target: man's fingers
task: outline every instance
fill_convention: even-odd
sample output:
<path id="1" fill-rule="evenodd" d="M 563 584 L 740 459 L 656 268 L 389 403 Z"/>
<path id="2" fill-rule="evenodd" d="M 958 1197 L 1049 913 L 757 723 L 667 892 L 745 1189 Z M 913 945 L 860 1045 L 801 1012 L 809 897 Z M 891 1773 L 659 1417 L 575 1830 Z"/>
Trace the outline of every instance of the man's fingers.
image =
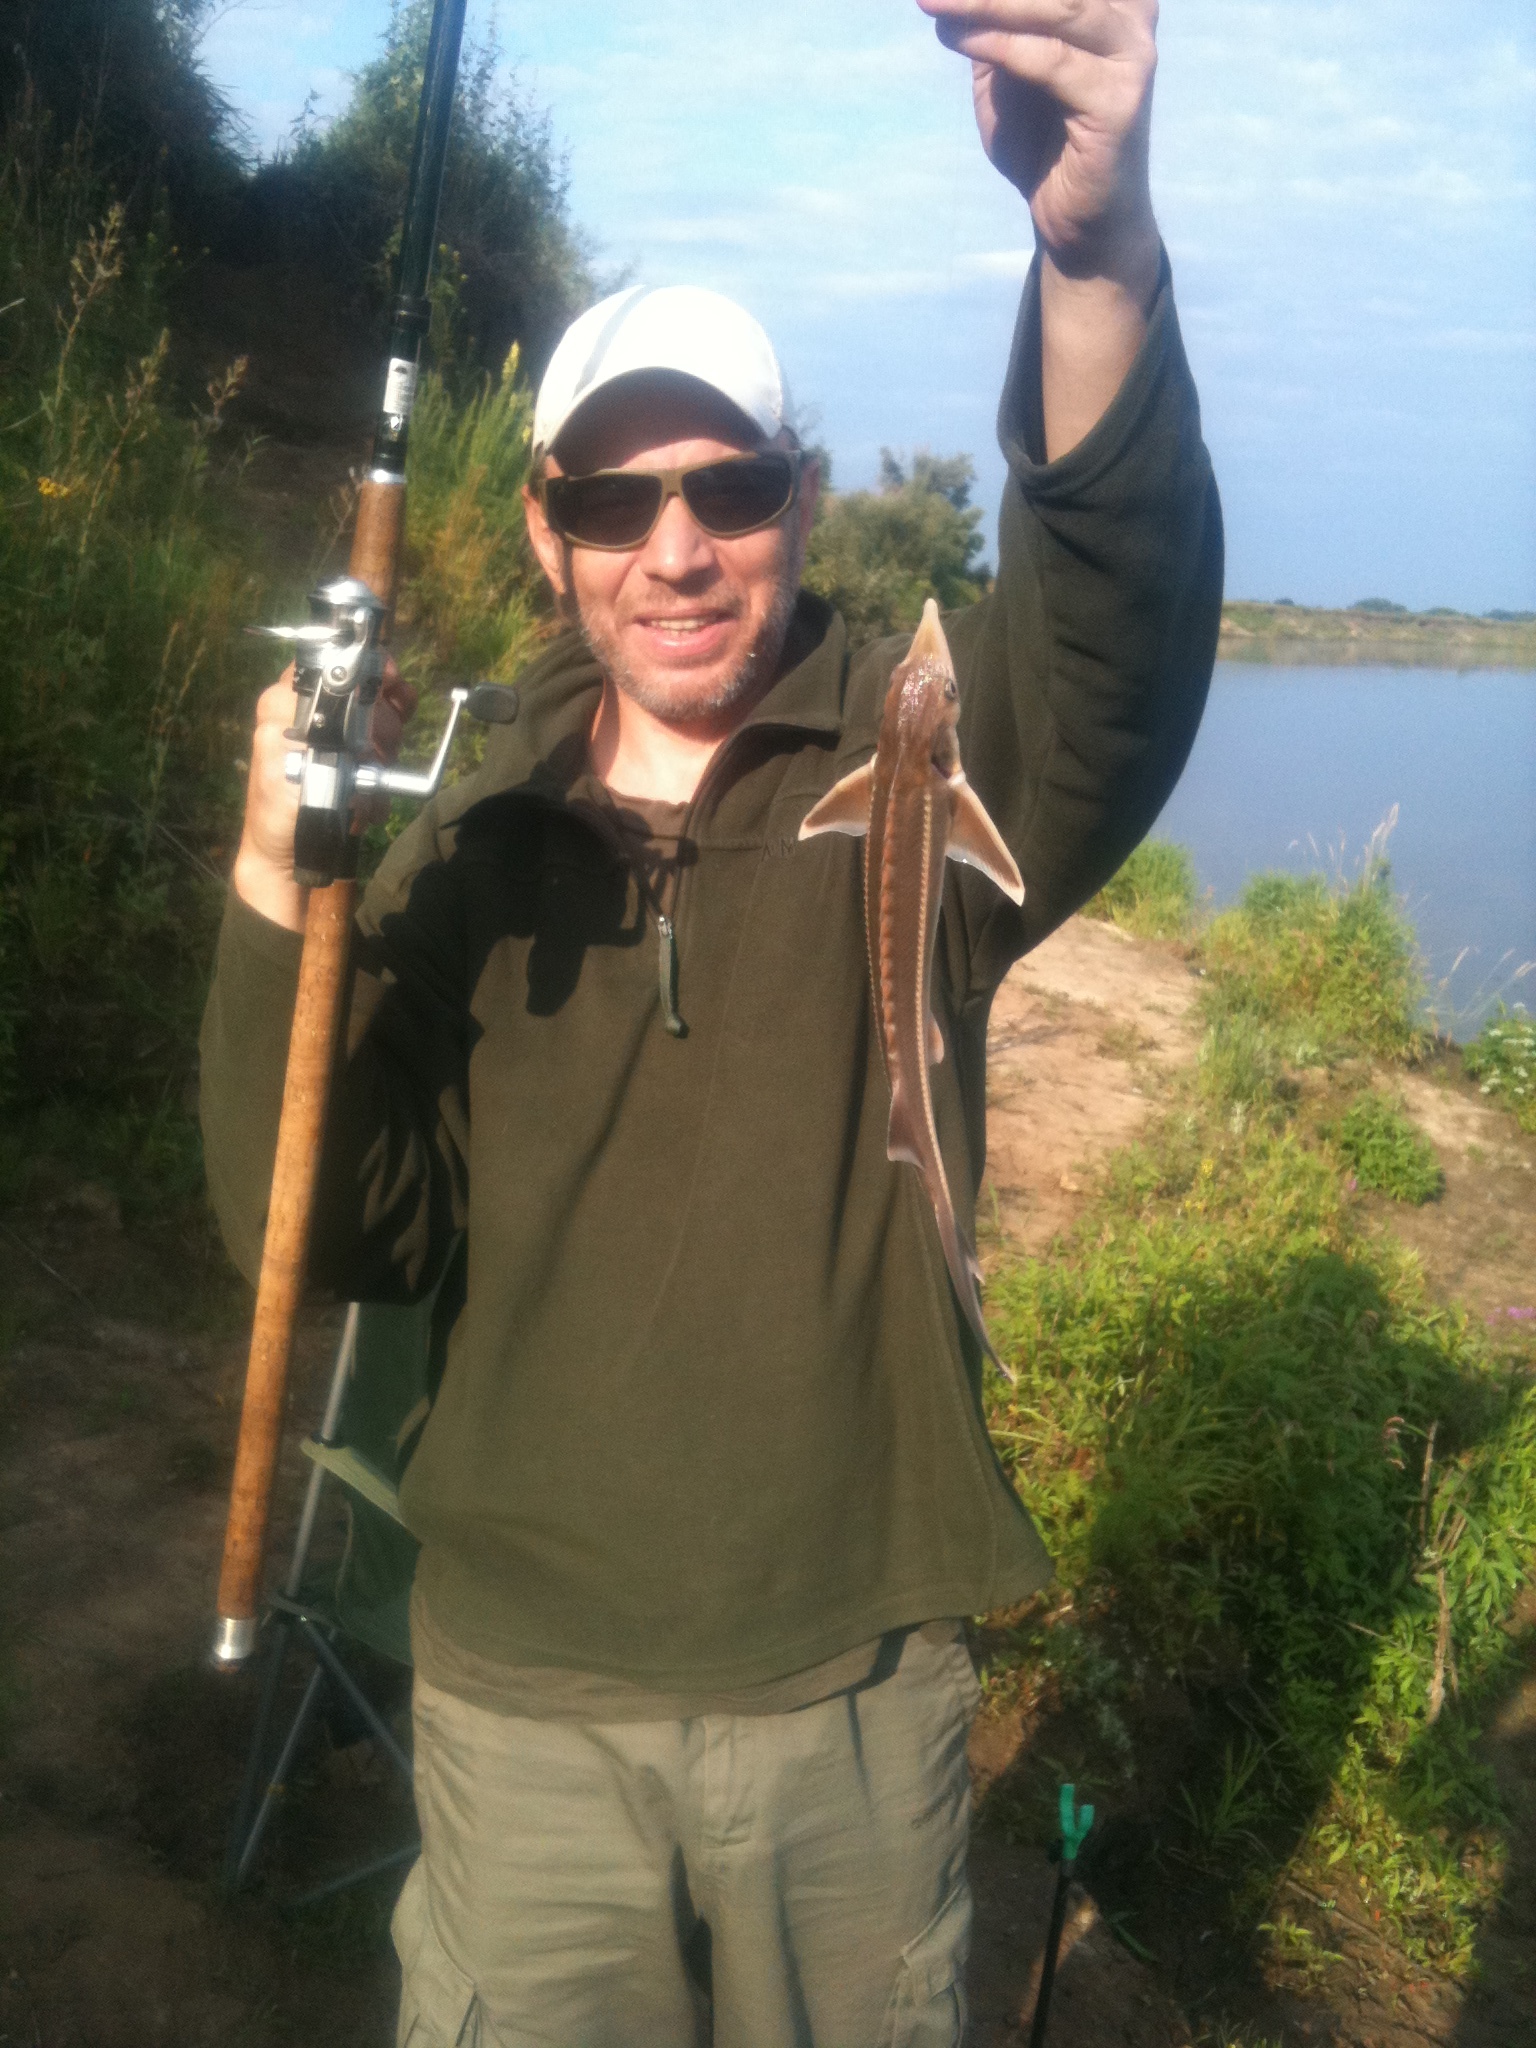
<path id="1" fill-rule="evenodd" d="M 292 724 L 297 711 L 297 701 L 294 688 L 295 668 L 291 663 L 282 673 L 278 680 L 261 693 L 257 701 L 256 722 L 258 729 L 277 722 L 285 727 Z"/>
<path id="2" fill-rule="evenodd" d="M 960 37 L 1000 36 L 1053 38 L 1093 56 L 1122 56 L 1151 44 L 1158 14 L 1153 0 L 917 0 L 920 7 L 934 19 L 941 40 L 952 48 L 961 48 Z"/>
<path id="3" fill-rule="evenodd" d="M 397 755 L 404 726 L 414 713 L 418 702 L 417 692 L 401 675 L 392 659 L 387 659 L 378 697 L 375 701 L 369 727 L 370 751 L 381 761 L 392 762 Z"/>
<path id="4" fill-rule="evenodd" d="M 948 46 L 971 60 L 1043 89 L 1070 113 L 1100 111 L 1105 103 L 1105 62 L 1052 37 L 982 32 L 944 40 Z"/>
<path id="5" fill-rule="evenodd" d="M 380 695 L 394 707 L 403 722 L 408 721 L 415 711 L 419 701 L 417 691 L 401 674 L 393 658 L 386 655 Z"/>

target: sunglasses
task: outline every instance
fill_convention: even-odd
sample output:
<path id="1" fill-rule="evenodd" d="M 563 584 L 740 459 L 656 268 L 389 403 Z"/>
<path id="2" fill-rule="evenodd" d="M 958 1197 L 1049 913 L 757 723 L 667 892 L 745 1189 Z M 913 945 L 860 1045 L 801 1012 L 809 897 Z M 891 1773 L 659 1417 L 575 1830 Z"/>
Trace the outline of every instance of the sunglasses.
<path id="1" fill-rule="evenodd" d="M 620 552 L 640 547 L 651 535 L 669 498 L 679 496 L 702 531 L 718 539 L 738 538 L 773 524 L 788 510 L 796 495 L 803 458 L 801 451 L 769 450 L 690 467 L 649 471 L 603 470 L 584 475 L 546 477 L 539 486 L 540 503 L 553 531 L 575 546 Z"/>

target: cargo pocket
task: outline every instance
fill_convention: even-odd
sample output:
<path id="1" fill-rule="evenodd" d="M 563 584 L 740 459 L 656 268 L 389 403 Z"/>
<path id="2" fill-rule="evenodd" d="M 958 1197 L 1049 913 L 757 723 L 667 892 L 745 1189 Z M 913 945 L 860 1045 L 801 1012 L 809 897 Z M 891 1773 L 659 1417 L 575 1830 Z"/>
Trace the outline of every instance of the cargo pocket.
<path id="1" fill-rule="evenodd" d="M 396 2048 L 479 2048 L 480 2032 L 474 1982 L 446 1955 L 432 1923 L 419 1859 L 406 1881 L 391 1922 L 391 1935 L 402 1966 L 402 1993 Z"/>
<path id="2" fill-rule="evenodd" d="M 888 2022 L 881 2036 L 882 2048 L 961 2048 L 966 2030 L 967 2010 L 965 1975 L 970 1943 L 972 1904 L 968 1881 L 962 1878 L 928 1926 L 904 1949 Z"/>

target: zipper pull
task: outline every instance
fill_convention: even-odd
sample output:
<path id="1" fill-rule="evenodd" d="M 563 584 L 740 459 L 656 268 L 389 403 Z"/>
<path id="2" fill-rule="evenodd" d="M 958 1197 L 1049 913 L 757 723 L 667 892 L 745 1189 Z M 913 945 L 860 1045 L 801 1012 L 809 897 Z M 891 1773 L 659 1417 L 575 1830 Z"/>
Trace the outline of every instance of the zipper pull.
<path id="1" fill-rule="evenodd" d="M 658 913 L 659 955 L 659 987 L 661 1007 L 667 1032 L 678 1039 L 687 1036 L 687 1026 L 677 1009 L 677 986 L 678 964 L 674 927 L 668 916 Z"/>

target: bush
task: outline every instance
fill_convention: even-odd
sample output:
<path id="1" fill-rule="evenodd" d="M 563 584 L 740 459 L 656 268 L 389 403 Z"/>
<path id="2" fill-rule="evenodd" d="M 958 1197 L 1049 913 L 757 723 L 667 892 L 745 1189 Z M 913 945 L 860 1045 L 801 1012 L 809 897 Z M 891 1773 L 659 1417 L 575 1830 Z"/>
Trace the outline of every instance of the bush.
<path id="1" fill-rule="evenodd" d="M 478 377 L 460 402 L 441 373 L 423 376 L 411 425 L 408 483 L 410 513 L 404 586 L 398 611 L 404 668 L 417 680 L 507 679 L 521 666 L 550 617 L 544 582 L 528 543 L 520 495 L 529 473 L 533 398 L 520 374 L 519 351 L 512 349 L 498 379 Z"/>
<path id="2" fill-rule="evenodd" d="M 252 702 L 275 670 L 271 652 L 239 631 L 256 617 L 291 616 L 303 590 L 282 587 L 264 571 L 262 538 L 241 498 L 244 448 L 232 444 L 225 417 L 241 373 L 233 364 L 190 410 L 167 387 L 169 336 L 161 318 L 169 254 L 161 231 L 137 234 L 78 149 L 56 147 L 39 118 L 12 123 L 0 169 L 0 324 L 0 692 L 0 1102 L 15 1131 L 147 1201 L 193 1193 L 200 1180 L 192 1110 L 197 1023 L 239 815 Z M 401 662 L 420 683 L 511 673 L 543 627 L 542 585 L 528 556 L 518 495 L 527 468 L 530 401 L 513 354 L 500 381 L 465 372 L 425 377 L 411 445 L 411 525 L 399 608 Z"/>
<path id="3" fill-rule="evenodd" d="M 143 231 L 167 202 L 176 238 L 198 243 L 214 230 L 237 191 L 241 174 L 228 108 L 195 58 L 198 36 L 215 0 L 12 0 L 0 40 L 0 115 L 34 145 L 55 148 L 68 148 L 90 163 L 101 189 L 124 205 L 131 229 Z M 65 239 L 72 243 L 85 228 L 84 217 L 68 218 L 83 196 L 80 186 L 66 179 L 53 191 L 51 204 Z"/>
<path id="4" fill-rule="evenodd" d="M 1493 1813 L 1458 1719 L 1439 1717 L 1453 1681 L 1465 1702 L 1511 1665 L 1510 1608 L 1536 1549 L 1536 1387 L 1499 1369 L 1475 1324 L 1428 1301 L 1416 1263 L 1394 1244 L 1353 1232 L 1332 1163 L 1293 1129 L 1278 1136 L 1255 1127 L 1237 1144 L 1175 1113 L 1147 1145 L 1122 1155 L 1065 1257 L 1009 1264 L 988 1285 L 988 1322 L 1018 1385 L 991 1384 L 992 1437 L 1054 1555 L 1063 1592 L 1051 1620 L 1000 1635 L 988 1684 L 1000 1683 L 1012 1658 L 1065 1672 L 1111 1647 L 1122 1693 L 1148 1671 L 1174 1674 L 1182 1698 L 1221 1673 L 1265 1735 L 1249 1824 L 1222 1847 L 1221 1884 L 1231 1898 L 1264 1899 L 1274 1871 L 1266 1838 L 1309 1841 L 1319 1861 L 1354 1864 L 1414 1954 L 1465 1969 L 1478 1910 L 1491 1894 L 1483 1832 Z M 1440 1651 L 1441 1584 L 1451 1629 Z"/>
<path id="5" fill-rule="evenodd" d="M 1348 1106 L 1334 1134 L 1340 1150 L 1351 1164 L 1361 1188 L 1379 1191 L 1398 1201 L 1419 1205 L 1436 1198 L 1443 1191 L 1444 1178 L 1436 1153 L 1399 1106 L 1375 1090 L 1365 1090 Z"/>
<path id="6" fill-rule="evenodd" d="M 215 854 L 230 819 L 240 707 L 253 695 L 257 664 L 237 631 L 261 593 L 248 542 L 231 521 L 230 496 L 242 460 L 223 427 L 241 366 L 214 380 L 201 407 L 187 414 L 166 393 L 167 335 L 158 317 L 166 261 L 161 235 L 133 236 L 122 204 L 108 198 L 78 150 L 53 146 L 45 123 L 29 116 L 12 124 L 0 170 L 0 289 L 23 303 L 9 309 L 0 418 L 0 778 L 0 1021 L 5 1029 L 0 1089 L 25 1111 L 66 1093 L 77 1101 L 158 1128 L 190 1076 L 198 988 L 219 896 Z M 73 244 L 65 230 L 88 223 Z"/>
<path id="7" fill-rule="evenodd" d="M 969 503 L 975 472 L 968 456 L 938 458 L 920 450 L 907 471 L 886 449 L 882 453 L 882 486 L 878 492 L 823 493 L 808 551 L 803 581 L 842 612 L 854 646 L 885 636 L 915 631 L 924 601 L 932 595 L 944 611 L 976 602 L 986 587 L 986 570 L 979 564 L 981 512 Z"/>
<path id="8" fill-rule="evenodd" d="M 569 319 L 592 299 L 593 285 L 584 246 L 567 218 L 565 169 L 545 115 L 501 79 L 501 51 L 493 35 L 463 48 L 437 230 L 461 269 L 467 363 L 494 376 L 516 342 L 535 366 L 542 365 Z M 376 313 L 394 290 L 400 235 L 432 9 L 431 0 L 393 0 L 382 53 L 355 76 L 348 110 L 324 130 L 301 126 L 290 154 L 257 170 L 244 200 L 238 231 L 243 250 L 257 249 L 288 265 L 315 268 L 359 293 Z"/>
<path id="9" fill-rule="evenodd" d="M 1251 879 L 1237 908 L 1216 917 L 1203 938 L 1203 952 L 1215 982 L 1208 1008 L 1227 1015 L 1239 1010 L 1296 1044 L 1290 1056 L 1305 1065 L 1324 1052 L 1358 1052 L 1401 1062 L 1416 1055 L 1424 1039 L 1416 1015 L 1423 990 L 1413 935 L 1392 892 L 1388 866 L 1378 860 L 1353 884 L 1331 887 L 1322 875 L 1263 874 Z"/>
<path id="10" fill-rule="evenodd" d="M 1084 915 L 1109 921 L 1140 937 L 1177 938 L 1190 932 L 1198 892 L 1193 862 L 1187 849 L 1172 842 L 1150 839 L 1142 842 L 1107 884 L 1084 908 Z"/>
<path id="11" fill-rule="evenodd" d="M 1494 1015 L 1486 1021 L 1477 1039 L 1463 1051 L 1464 1072 L 1481 1083 L 1481 1093 L 1501 1100 L 1514 1114 L 1523 1130 L 1536 1133 L 1536 1022 L 1521 1004 L 1510 1009 L 1500 1002 Z"/>

